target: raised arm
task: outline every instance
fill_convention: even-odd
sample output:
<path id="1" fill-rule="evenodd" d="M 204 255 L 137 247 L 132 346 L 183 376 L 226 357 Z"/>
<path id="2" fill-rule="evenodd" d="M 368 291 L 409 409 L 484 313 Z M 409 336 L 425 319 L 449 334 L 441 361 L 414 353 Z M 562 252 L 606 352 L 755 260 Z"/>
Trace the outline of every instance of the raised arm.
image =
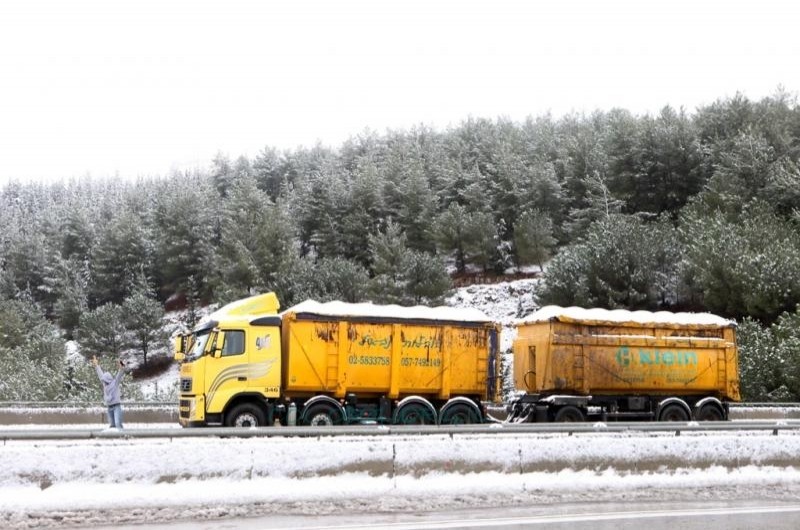
<path id="1" fill-rule="evenodd" d="M 98 378 L 102 381 L 104 373 L 102 369 L 100 368 L 99 363 L 95 355 L 93 357 L 91 361 L 96 371 Z"/>
<path id="2" fill-rule="evenodd" d="M 117 373 L 115 376 L 115 382 L 118 384 L 121 380 L 124 375 L 125 371 L 124 370 L 124 362 L 121 360 L 119 360 L 119 368 Z"/>

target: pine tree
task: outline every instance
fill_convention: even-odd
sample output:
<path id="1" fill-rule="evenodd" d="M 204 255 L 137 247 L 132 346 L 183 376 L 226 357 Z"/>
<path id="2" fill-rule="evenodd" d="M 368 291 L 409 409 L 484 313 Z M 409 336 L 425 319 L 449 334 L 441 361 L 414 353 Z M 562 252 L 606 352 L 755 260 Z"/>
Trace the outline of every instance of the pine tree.
<path id="1" fill-rule="evenodd" d="M 455 256 L 455 260 L 456 270 L 460 273 L 464 273 L 466 269 L 467 257 L 467 252 L 470 235 L 468 232 L 469 219 L 465 208 L 454 202 L 443 212 L 438 216 L 434 222 L 438 248 L 442 252 L 448 253 L 453 252 Z"/>
<path id="2" fill-rule="evenodd" d="M 122 305 L 122 313 L 125 327 L 133 336 L 133 341 L 146 367 L 148 360 L 148 354 L 156 347 L 166 342 L 166 337 L 163 331 L 163 324 L 164 310 L 150 287 L 144 274 L 140 273 L 132 292 L 124 301 Z"/>
<path id="3" fill-rule="evenodd" d="M 92 284 L 91 291 L 93 303 L 99 305 L 106 303 L 120 303 L 130 292 L 135 281 L 136 271 L 142 270 L 151 271 L 152 265 L 153 245 L 151 239 L 151 232 L 139 216 L 130 210 L 125 209 L 108 223 L 101 226 L 97 243 L 92 250 Z"/>
<path id="4" fill-rule="evenodd" d="M 74 259 L 78 261 L 86 261 L 90 256 L 90 252 L 94 242 L 94 228 L 91 223 L 85 210 L 81 208 L 74 208 L 69 211 L 61 229 L 62 242 L 60 255 L 64 259 Z"/>
<path id="5" fill-rule="evenodd" d="M 253 254 L 259 280 L 257 285 L 267 287 L 276 280 L 284 266 L 298 253 L 295 235 L 295 226 L 286 205 L 281 200 L 277 204 L 269 205 L 265 208 L 263 223 L 257 235 L 257 242 Z"/>
<path id="6" fill-rule="evenodd" d="M 0 372 L 4 373 L 0 380 L 0 400 L 21 401 L 31 401 L 54 400 L 61 398 L 64 393 L 63 383 L 65 346 L 55 326 L 48 322 L 40 308 L 31 298 L 24 296 L 17 300 L 0 300 L 0 335 L 3 339 L 0 349 Z"/>
<path id="7" fill-rule="evenodd" d="M 514 228 L 514 244 L 516 259 L 518 266 L 529 264 L 537 264 L 543 272 L 543 265 L 550 257 L 556 241 L 553 235 L 553 224 L 549 217 L 538 210 L 525 211 L 519 218 L 517 224 Z"/>
<path id="8" fill-rule="evenodd" d="M 339 247 L 338 240 L 338 228 L 335 210 L 336 198 L 344 196 L 345 189 L 340 172 L 331 171 L 324 173 L 316 172 L 300 180 L 291 201 L 290 207 L 299 229 L 301 255 L 311 254 L 324 256 L 329 254 L 336 255 L 336 251 Z"/>
<path id="9" fill-rule="evenodd" d="M 451 281 L 441 260 L 435 256 L 424 252 L 411 251 L 405 256 L 403 265 L 405 285 L 405 303 L 410 304 L 440 305 L 446 292 L 451 288 Z"/>
<path id="10" fill-rule="evenodd" d="M 369 285 L 370 292 L 374 300 L 380 303 L 399 303 L 403 301 L 405 288 L 404 281 L 404 268 L 408 262 L 407 257 L 409 253 L 406 236 L 398 225 L 390 221 L 383 232 L 371 235 L 369 239 L 369 250 L 371 255 L 373 276 Z"/>
<path id="11" fill-rule="evenodd" d="M 773 322 L 785 311 L 792 311 L 800 301 L 800 235 L 794 225 L 776 215 L 769 206 L 757 200 L 747 205 L 741 214 L 741 219 L 730 220 L 721 211 L 707 215 L 700 205 L 685 214 L 681 226 L 681 237 L 685 246 L 686 274 L 691 276 L 696 289 L 700 291 L 703 305 L 710 311 L 734 318 L 748 316 L 767 323 Z"/>
<path id="12" fill-rule="evenodd" d="M 68 338 L 72 338 L 73 333 L 79 324 L 80 316 L 88 310 L 89 273 L 86 262 L 80 263 L 73 259 L 69 260 L 57 259 L 55 269 L 56 269 L 55 282 L 51 287 L 56 296 L 53 310 L 60 326 L 66 333 Z"/>
<path id="13" fill-rule="evenodd" d="M 286 307 L 293 305 L 308 299 L 320 301 L 340 300 L 350 302 L 358 302 L 363 301 L 366 295 L 368 276 L 367 272 L 360 264 L 340 258 L 322 258 L 315 261 L 307 257 L 296 259 L 275 284 L 275 291 Z"/>
<path id="14" fill-rule="evenodd" d="M 225 198 L 236 177 L 236 171 L 228 156 L 218 152 L 212 162 L 212 167 L 211 176 L 212 182 L 220 197 Z"/>
<path id="15" fill-rule="evenodd" d="M 331 237 L 339 248 L 330 248 L 322 255 L 329 256 L 340 256 L 357 262 L 367 268 L 370 263 L 368 248 L 369 235 L 377 230 L 379 220 L 385 217 L 385 210 L 380 190 L 382 188 L 380 175 L 373 163 L 359 163 L 349 178 L 343 174 L 342 186 L 335 189 L 339 192 L 335 208 L 336 218 L 332 224 L 338 233 Z"/>
<path id="16" fill-rule="evenodd" d="M 434 239 L 431 233 L 430 219 L 432 219 L 437 209 L 437 197 L 431 188 L 419 162 L 412 162 L 404 170 L 397 188 L 399 199 L 396 214 L 397 221 L 406 234 L 408 244 L 411 249 L 422 251 L 433 251 L 435 247 Z"/>
<path id="17" fill-rule="evenodd" d="M 169 188 L 158 197 L 154 213 L 155 247 L 155 264 L 154 275 L 162 298 L 167 298 L 172 294 L 180 292 L 186 293 L 190 290 L 189 279 L 193 278 L 195 289 L 202 300 L 211 299 L 212 286 L 210 281 L 215 269 L 213 265 L 214 247 L 221 239 L 220 221 L 215 202 L 209 199 L 214 192 L 203 182 L 185 181 L 175 188 Z"/>
<path id="18" fill-rule="evenodd" d="M 246 294 L 258 286 L 259 279 L 258 266 L 255 260 L 255 255 L 261 232 L 265 227 L 266 210 L 269 206 L 269 200 L 266 194 L 257 188 L 254 178 L 245 176 L 234 181 L 229 190 L 227 199 L 223 201 L 221 212 L 221 242 L 216 250 L 217 254 L 216 264 L 219 269 L 221 284 L 227 289 Z"/>
<path id="19" fill-rule="evenodd" d="M 701 190 L 704 182 L 701 164 L 702 155 L 700 145 L 694 128 L 683 110 L 677 112 L 667 105 L 654 120 L 646 118 L 641 121 L 634 153 L 635 161 L 635 190 L 629 208 L 634 211 L 641 211 L 653 213 L 670 212 L 674 217 L 690 198 Z"/>
<path id="20" fill-rule="evenodd" d="M 467 236 L 465 241 L 464 248 L 468 257 L 469 262 L 479 266 L 486 272 L 498 259 L 498 249 L 500 237 L 497 226 L 491 213 L 478 211 L 472 213 L 467 216 L 465 230 Z M 506 267 L 502 266 L 501 272 Z"/>
<path id="21" fill-rule="evenodd" d="M 253 175 L 256 180 L 258 187 L 266 193 L 273 202 L 277 200 L 287 182 L 282 161 L 275 148 L 267 146 L 259 152 L 252 164 Z"/>
<path id="22" fill-rule="evenodd" d="M 764 327 L 753 319 L 746 318 L 738 322 L 737 335 L 737 340 L 742 398 L 746 400 L 759 401 L 768 401 L 771 393 L 785 385 L 785 359 L 781 358 L 780 348 L 772 331 L 769 327 Z"/>
<path id="23" fill-rule="evenodd" d="M 579 209 L 571 209 L 565 229 L 575 241 L 595 222 L 608 219 L 614 214 L 620 213 L 624 207 L 624 203 L 613 195 L 607 184 L 607 178 L 601 174 L 596 172 L 583 179 L 582 186 L 584 194 L 582 202 L 583 207 Z"/>
<path id="24" fill-rule="evenodd" d="M 656 309 L 664 305 L 676 303 L 677 297 L 678 258 L 681 254 L 674 229 L 664 224 L 646 224 L 635 216 L 613 215 L 590 226 L 584 238 L 577 243 L 561 251 L 553 260 L 545 276 L 545 284 L 540 294 L 541 304 L 574 305 L 593 307 L 641 309 Z"/>
<path id="25" fill-rule="evenodd" d="M 47 295 L 41 289 L 44 283 L 49 255 L 43 233 L 33 226 L 28 228 L 20 227 L 18 232 L 13 234 L 5 251 L 5 263 L 4 267 L 9 278 L 14 284 L 15 292 L 21 292 L 26 291 L 31 293 L 37 301 L 42 301 Z"/>
<path id="26" fill-rule="evenodd" d="M 125 316 L 121 306 L 114 304 L 106 304 L 84 314 L 80 317 L 80 324 L 78 332 L 78 341 L 81 345 L 82 351 L 87 358 L 94 356 L 107 356 L 117 358 L 129 345 L 125 323 Z"/>

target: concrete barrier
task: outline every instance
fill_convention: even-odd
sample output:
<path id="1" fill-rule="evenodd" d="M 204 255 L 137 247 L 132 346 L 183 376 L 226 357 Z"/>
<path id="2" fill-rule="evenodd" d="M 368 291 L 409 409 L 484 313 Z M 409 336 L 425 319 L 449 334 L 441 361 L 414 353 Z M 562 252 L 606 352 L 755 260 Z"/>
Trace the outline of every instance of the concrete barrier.
<path id="1" fill-rule="evenodd" d="M 0 447 L 0 458 L 10 465 L 0 466 L 0 494 L 4 487 L 29 486 L 46 489 L 55 484 L 76 483 L 126 483 L 157 484 L 196 480 L 279 478 L 302 479 L 356 473 L 393 478 L 403 476 L 418 478 L 429 475 L 492 472 L 503 474 L 555 473 L 567 470 L 602 473 L 609 469 L 619 474 L 663 473 L 678 469 L 706 469 L 715 467 L 732 470 L 745 466 L 797 467 L 800 450 L 800 434 L 736 436 L 732 434 L 666 437 L 662 436 L 599 434 L 595 435 L 505 436 L 461 436 L 435 435 L 394 438 L 382 437 L 274 438 L 222 439 L 218 438 L 141 440 L 99 440 L 44 443 L 31 450 L 33 442 L 8 442 Z"/>
<path id="2" fill-rule="evenodd" d="M 42 406 L 25 406 L 21 404 L 17 406 L 0 406 L 0 426 L 26 425 L 30 424 L 53 425 L 88 424 L 101 424 L 107 422 L 105 406 L 80 406 L 62 405 Z M 162 404 L 150 405 L 145 403 L 127 404 L 123 403 L 124 413 L 124 421 L 128 423 L 176 423 L 178 419 L 178 407 Z M 731 408 L 730 419 L 736 421 L 771 419 L 800 419 L 800 406 L 757 406 L 738 405 Z M 495 406 L 488 409 L 490 415 L 501 422 L 507 416 L 504 407 Z"/>
<path id="3" fill-rule="evenodd" d="M 54 425 L 85 424 L 103 424 L 108 422 L 105 407 L 76 407 L 64 406 L 62 407 L 0 407 L 0 425 L 25 425 L 29 424 Z M 138 405 L 127 405 L 123 403 L 124 423 L 175 423 L 179 420 L 177 406 L 170 408 L 161 406 L 153 407 Z"/>

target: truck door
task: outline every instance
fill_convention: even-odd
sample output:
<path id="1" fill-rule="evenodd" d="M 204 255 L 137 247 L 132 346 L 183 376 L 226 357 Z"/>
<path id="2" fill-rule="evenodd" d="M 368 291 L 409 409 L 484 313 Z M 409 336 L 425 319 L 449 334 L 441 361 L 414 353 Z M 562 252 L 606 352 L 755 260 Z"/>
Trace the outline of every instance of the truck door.
<path id="1" fill-rule="evenodd" d="M 205 380 L 207 385 L 206 406 L 207 413 L 220 413 L 231 398 L 238 393 L 247 390 L 248 369 L 249 365 L 245 347 L 245 332 L 241 330 L 221 330 L 212 338 L 211 355 L 206 364 Z"/>

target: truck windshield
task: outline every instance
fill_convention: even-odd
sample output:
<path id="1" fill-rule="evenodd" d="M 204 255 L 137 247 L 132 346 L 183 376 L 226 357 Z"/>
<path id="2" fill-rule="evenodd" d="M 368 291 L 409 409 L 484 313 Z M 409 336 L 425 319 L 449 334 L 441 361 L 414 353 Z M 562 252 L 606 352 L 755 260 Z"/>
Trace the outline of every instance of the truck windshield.
<path id="1" fill-rule="evenodd" d="M 203 353 L 206 347 L 206 345 L 210 336 L 210 330 L 206 330 L 198 333 L 194 336 L 191 350 L 187 353 L 186 358 L 188 360 L 194 360 L 200 357 Z"/>

